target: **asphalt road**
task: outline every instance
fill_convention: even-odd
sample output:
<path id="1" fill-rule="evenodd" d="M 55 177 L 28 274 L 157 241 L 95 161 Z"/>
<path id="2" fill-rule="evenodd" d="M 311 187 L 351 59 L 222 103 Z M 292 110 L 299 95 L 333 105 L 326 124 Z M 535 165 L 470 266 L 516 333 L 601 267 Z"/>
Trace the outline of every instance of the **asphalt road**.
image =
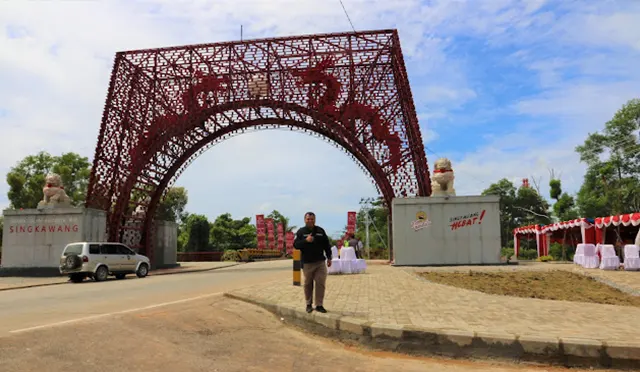
<path id="1" fill-rule="evenodd" d="M 15 333 L 75 322 L 125 311 L 133 311 L 163 304 L 206 296 L 262 282 L 291 277 L 291 261 L 268 261 L 230 267 L 207 272 L 154 276 L 139 279 L 133 275 L 123 280 L 112 279 L 104 282 L 87 281 L 77 284 L 70 283 L 52 286 L 4 291 L 0 295 L 0 334 Z"/>
<path id="2" fill-rule="evenodd" d="M 222 297 L 222 292 L 254 283 L 291 277 L 290 262 L 256 263 L 201 273 L 182 274 L 97 283 L 73 284 L 7 291 L 0 293 L 0 372 L 112 371 L 116 370 L 173 372 L 178 371 L 328 371 L 420 371 L 465 372 L 475 371 L 500 372 L 514 371 L 525 372 L 560 371 L 564 369 L 410 357 L 389 353 L 377 353 L 307 334 L 302 330 L 288 326 L 285 321 L 258 307 Z"/>

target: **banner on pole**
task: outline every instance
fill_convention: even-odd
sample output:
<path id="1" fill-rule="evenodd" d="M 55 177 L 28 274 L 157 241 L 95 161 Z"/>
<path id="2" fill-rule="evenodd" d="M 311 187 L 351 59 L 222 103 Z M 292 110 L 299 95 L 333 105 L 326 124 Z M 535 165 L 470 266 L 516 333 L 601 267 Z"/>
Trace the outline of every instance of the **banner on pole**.
<path id="1" fill-rule="evenodd" d="M 265 222 L 264 215 L 256 215 L 256 222 L 257 244 L 257 248 L 260 249 L 266 249 L 266 241 L 265 226 Z"/>
<path id="2" fill-rule="evenodd" d="M 350 233 L 355 233 L 356 227 L 356 212 L 352 211 L 350 211 L 349 213 L 348 211 L 347 222 L 347 233 L 352 234 Z"/>
<path id="3" fill-rule="evenodd" d="M 284 228 L 283 223 L 279 222 L 277 225 L 277 248 L 275 249 L 279 250 L 284 249 Z"/>
<path id="4" fill-rule="evenodd" d="M 292 254 L 294 248 L 294 244 L 295 236 L 293 232 L 287 232 L 286 235 L 286 253 L 290 255 Z"/>
<path id="5" fill-rule="evenodd" d="M 275 249 L 275 236 L 274 225 L 274 221 L 272 218 L 268 218 L 266 219 L 265 219 L 267 230 L 267 242 L 268 246 L 271 250 Z"/>

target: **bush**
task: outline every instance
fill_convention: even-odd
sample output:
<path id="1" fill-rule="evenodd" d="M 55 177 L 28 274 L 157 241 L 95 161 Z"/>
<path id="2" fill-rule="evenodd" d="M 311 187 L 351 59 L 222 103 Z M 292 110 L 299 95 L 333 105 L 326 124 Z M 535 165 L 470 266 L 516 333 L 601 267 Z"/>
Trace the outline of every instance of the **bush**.
<path id="1" fill-rule="evenodd" d="M 375 260 L 385 259 L 389 259 L 389 253 L 388 249 L 382 248 L 372 248 L 374 247 L 370 248 L 370 259 Z M 367 258 L 366 255 L 367 255 L 366 250 L 363 250 L 363 254 L 365 257 L 363 258 Z"/>
<path id="2" fill-rule="evenodd" d="M 547 262 L 552 261 L 555 259 L 552 256 L 548 255 L 544 256 L 542 256 L 538 258 L 538 261 L 541 262 Z"/>
<path id="3" fill-rule="evenodd" d="M 551 255 L 554 259 L 555 260 L 562 260 L 562 244 L 558 243 L 552 243 L 549 249 L 549 255 Z M 575 247 L 570 245 L 565 245 L 566 258 L 568 261 L 572 261 L 575 253 Z"/>
<path id="4" fill-rule="evenodd" d="M 501 250 L 501 257 L 505 258 L 508 261 L 514 254 L 514 248 L 504 247 Z"/>
<path id="5" fill-rule="evenodd" d="M 534 260 L 538 258 L 538 254 L 536 249 L 520 249 L 518 253 L 518 259 L 527 260 Z"/>
<path id="6" fill-rule="evenodd" d="M 234 250 L 225 250 L 223 254 L 221 260 L 224 261 L 233 261 L 235 262 L 240 261 L 240 256 L 238 252 Z"/>

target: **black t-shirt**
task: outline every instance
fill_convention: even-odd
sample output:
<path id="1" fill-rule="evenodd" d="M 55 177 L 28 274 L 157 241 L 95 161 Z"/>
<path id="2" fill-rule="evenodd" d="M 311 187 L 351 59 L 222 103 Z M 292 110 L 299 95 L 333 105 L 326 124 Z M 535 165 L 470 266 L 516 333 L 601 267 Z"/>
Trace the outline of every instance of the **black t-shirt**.
<path id="1" fill-rule="evenodd" d="M 302 252 L 302 261 L 305 263 L 311 263 L 328 260 L 332 260 L 332 253 L 328 237 L 324 229 L 318 226 L 315 226 L 311 229 L 305 226 L 297 230 L 294 242 L 294 247 Z M 305 240 L 309 234 L 313 234 L 314 240 L 310 243 Z"/>

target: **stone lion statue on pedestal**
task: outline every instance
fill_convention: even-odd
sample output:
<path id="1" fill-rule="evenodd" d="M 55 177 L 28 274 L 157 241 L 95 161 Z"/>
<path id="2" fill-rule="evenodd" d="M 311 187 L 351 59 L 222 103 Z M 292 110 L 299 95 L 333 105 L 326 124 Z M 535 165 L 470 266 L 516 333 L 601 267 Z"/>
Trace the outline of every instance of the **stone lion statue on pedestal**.
<path id="1" fill-rule="evenodd" d="M 71 200 L 64 190 L 62 183 L 61 177 L 57 174 L 50 174 L 46 176 L 46 183 L 43 192 L 44 196 L 43 200 L 38 203 L 38 208 L 49 207 L 71 207 Z"/>
<path id="2" fill-rule="evenodd" d="M 433 173 L 431 180 L 432 192 L 432 196 L 455 196 L 454 181 L 455 178 L 450 159 L 445 158 L 441 158 L 436 160 Z"/>

